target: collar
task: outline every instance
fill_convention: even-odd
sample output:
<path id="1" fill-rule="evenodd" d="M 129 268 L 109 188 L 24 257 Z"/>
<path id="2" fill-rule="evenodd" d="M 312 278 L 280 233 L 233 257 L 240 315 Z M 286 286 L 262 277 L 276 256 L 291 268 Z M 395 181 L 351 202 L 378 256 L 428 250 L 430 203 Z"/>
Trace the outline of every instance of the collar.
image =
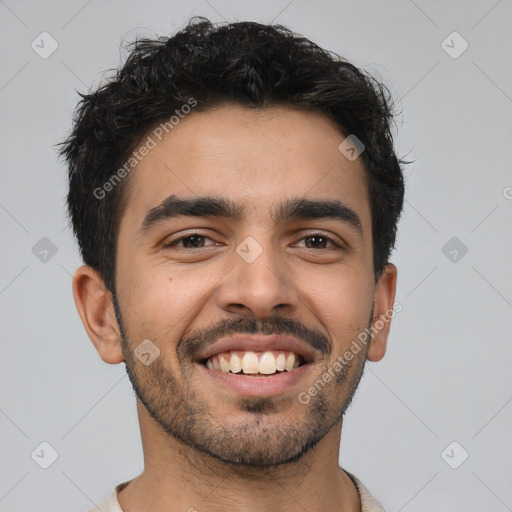
<path id="1" fill-rule="evenodd" d="M 360 512 L 385 512 L 380 503 L 374 498 L 371 495 L 364 485 L 353 475 L 345 470 L 344 471 L 347 475 L 351 479 L 359 493 L 362 508 Z M 108 499 L 102 503 L 98 505 L 98 507 L 91 510 L 88 512 L 123 512 L 119 504 L 117 497 L 118 493 L 131 482 L 131 480 L 122 483 L 114 487 Z"/>

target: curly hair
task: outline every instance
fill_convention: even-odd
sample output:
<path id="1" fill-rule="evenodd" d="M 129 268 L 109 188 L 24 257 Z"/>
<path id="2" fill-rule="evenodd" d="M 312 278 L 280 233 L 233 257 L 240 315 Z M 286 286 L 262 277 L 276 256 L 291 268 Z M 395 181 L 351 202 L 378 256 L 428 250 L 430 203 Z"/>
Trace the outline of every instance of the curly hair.
<path id="1" fill-rule="evenodd" d="M 236 103 L 251 109 L 280 105 L 322 112 L 331 118 L 345 135 L 353 134 L 366 146 L 362 156 L 367 175 L 372 224 L 373 258 L 375 281 L 379 278 L 395 245 L 397 225 L 403 207 L 404 187 L 402 165 L 408 163 L 395 156 L 390 124 L 394 117 L 391 94 L 385 85 L 336 54 L 323 49 L 307 39 L 280 25 L 266 25 L 253 22 L 239 22 L 213 25 L 207 18 L 191 18 L 187 26 L 173 36 L 137 40 L 128 46 L 130 53 L 123 66 L 94 92 L 82 95 L 74 114 L 71 134 L 60 145 L 60 155 L 66 159 L 69 171 L 68 211 L 84 263 L 98 271 L 110 291 L 115 293 L 115 267 L 117 238 L 120 219 L 126 206 L 124 199 L 130 180 L 126 178 L 99 199 L 95 190 L 102 186 L 122 167 L 146 134 L 192 98 L 196 103 L 194 110 L 203 111 L 223 103 Z"/>

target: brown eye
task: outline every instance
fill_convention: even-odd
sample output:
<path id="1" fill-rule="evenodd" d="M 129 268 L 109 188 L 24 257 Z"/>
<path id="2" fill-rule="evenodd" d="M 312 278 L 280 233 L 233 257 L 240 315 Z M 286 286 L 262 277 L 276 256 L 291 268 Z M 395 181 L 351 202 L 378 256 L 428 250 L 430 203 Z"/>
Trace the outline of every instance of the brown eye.
<path id="1" fill-rule="evenodd" d="M 305 241 L 304 243 L 306 248 L 311 249 L 325 250 L 333 248 L 341 248 L 333 239 L 324 235 L 320 233 L 309 235 L 301 239 L 301 241 Z"/>
<path id="2" fill-rule="evenodd" d="M 211 238 L 198 234 L 193 233 L 176 239 L 163 246 L 166 248 L 173 247 L 177 247 L 187 249 L 192 249 L 205 247 L 213 244 L 205 244 L 206 240 L 214 241 Z"/>
<path id="3" fill-rule="evenodd" d="M 323 236 L 312 235 L 314 236 L 311 236 L 305 237 L 305 241 L 306 239 L 310 243 L 306 242 L 306 247 L 311 248 L 321 249 L 325 249 L 326 245 L 329 241 L 330 240 Z"/>
<path id="4" fill-rule="evenodd" d="M 191 235 L 193 236 L 184 237 L 179 241 L 182 241 L 185 248 L 192 248 L 203 247 L 205 238 L 199 235 Z"/>

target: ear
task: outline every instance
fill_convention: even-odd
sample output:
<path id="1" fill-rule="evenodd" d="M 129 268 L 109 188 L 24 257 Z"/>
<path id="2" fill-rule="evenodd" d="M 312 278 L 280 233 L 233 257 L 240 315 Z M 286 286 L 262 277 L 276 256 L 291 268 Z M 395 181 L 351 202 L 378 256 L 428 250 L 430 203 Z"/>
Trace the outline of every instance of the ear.
<path id="1" fill-rule="evenodd" d="M 374 312 L 371 327 L 372 337 L 367 356 L 367 359 L 374 362 L 380 361 L 385 355 L 392 316 L 394 316 L 394 311 L 393 307 L 396 289 L 397 275 L 397 267 L 389 262 L 384 269 L 376 287 L 374 299 Z"/>
<path id="2" fill-rule="evenodd" d="M 125 361 L 122 352 L 120 330 L 115 315 L 112 300 L 112 294 L 107 288 L 98 272 L 89 266 L 83 265 L 77 269 L 73 278 L 73 293 L 76 306 L 81 319 L 87 333 L 103 361 L 111 364 L 115 364 Z"/>

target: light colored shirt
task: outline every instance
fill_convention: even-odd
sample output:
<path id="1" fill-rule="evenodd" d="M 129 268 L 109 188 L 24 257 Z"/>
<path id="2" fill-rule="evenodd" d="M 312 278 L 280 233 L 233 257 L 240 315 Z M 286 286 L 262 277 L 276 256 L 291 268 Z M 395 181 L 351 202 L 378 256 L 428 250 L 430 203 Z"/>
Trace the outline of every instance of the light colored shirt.
<path id="1" fill-rule="evenodd" d="M 361 512 L 385 512 L 379 502 L 374 498 L 370 494 L 361 482 L 353 475 L 345 471 L 345 472 L 351 479 L 355 485 L 359 493 L 361 504 Z M 123 511 L 118 502 L 117 495 L 130 481 L 128 481 L 114 487 L 108 499 L 89 511 L 90 512 L 123 512 Z"/>

